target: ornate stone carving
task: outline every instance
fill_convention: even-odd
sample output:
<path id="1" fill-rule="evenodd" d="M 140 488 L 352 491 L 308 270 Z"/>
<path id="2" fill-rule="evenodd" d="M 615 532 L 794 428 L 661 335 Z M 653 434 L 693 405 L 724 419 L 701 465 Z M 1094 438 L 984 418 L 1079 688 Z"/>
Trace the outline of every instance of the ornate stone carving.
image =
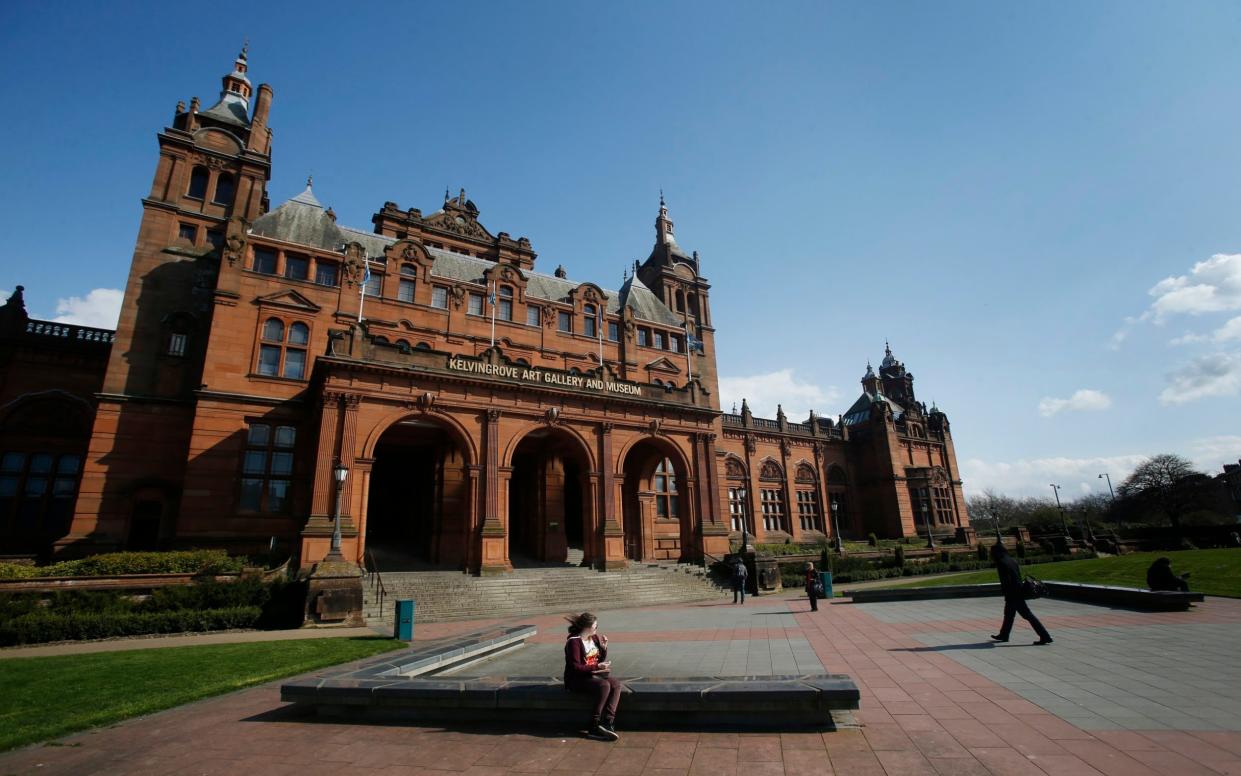
<path id="1" fill-rule="evenodd" d="M 807 464 L 803 462 L 797 466 L 795 474 L 795 481 L 801 483 L 814 483 L 816 480 L 815 471 Z"/>
<path id="2" fill-rule="evenodd" d="M 774 460 L 766 460 L 762 462 L 760 470 L 760 479 L 769 480 L 782 481 L 784 477 L 781 467 Z"/>
<path id="3" fill-rule="evenodd" d="M 488 409 L 486 412 L 486 417 L 488 421 L 493 423 L 498 421 L 501 416 L 501 411 L 497 409 Z"/>
<path id="4" fill-rule="evenodd" d="M 360 394 L 352 393 L 344 394 L 345 404 L 347 409 L 352 409 L 356 410 L 360 405 L 362 397 Z"/>
<path id="5" fill-rule="evenodd" d="M 360 244 L 353 242 L 344 247 L 343 276 L 350 285 L 357 285 L 364 276 L 366 259 L 364 250 Z"/>
<path id="6" fill-rule="evenodd" d="M 417 408 L 423 412 L 431 412 L 436 404 L 436 395 L 428 390 L 418 397 L 415 401 Z"/>
<path id="7" fill-rule="evenodd" d="M 658 436 L 665 433 L 662 427 L 662 419 L 658 418 L 654 418 L 650 420 L 648 427 L 649 433 L 654 436 Z"/>
<path id="8" fill-rule="evenodd" d="M 556 407 L 549 407 L 545 413 L 545 422 L 549 425 L 557 425 L 560 421 L 560 409 Z"/>
<path id="9" fill-rule="evenodd" d="M 614 429 L 614 423 L 609 421 L 605 421 L 600 424 L 600 429 L 606 434 L 610 434 Z"/>
<path id="10" fill-rule="evenodd" d="M 745 436 L 745 447 L 748 453 L 752 455 L 756 452 L 756 440 L 751 436 Z"/>
<path id="11" fill-rule="evenodd" d="M 737 458 L 731 456 L 725 459 L 725 471 L 726 477 L 733 479 L 746 479 L 746 474 L 744 466 Z"/>
<path id="12" fill-rule="evenodd" d="M 449 292 L 451 298 L 451 302 L 454 309 L 460 309 L 465 299 L 465 290 L 458 286 L 453 286 Z"/>
<path id="13" fill-rule="evenodd" d="M 246 246 L 246 240 L 235 234 L 226 238 L 225 242 L 223 255 L 230 267 L 235 265 L 241 259 Z"/>
<path id="14" fill-rule="evenodd" d="M 544 326 L 549 328 L 555 325 L 557 318 L 557 311 L 550 307 L 542 307 L 542 321 Z"/>

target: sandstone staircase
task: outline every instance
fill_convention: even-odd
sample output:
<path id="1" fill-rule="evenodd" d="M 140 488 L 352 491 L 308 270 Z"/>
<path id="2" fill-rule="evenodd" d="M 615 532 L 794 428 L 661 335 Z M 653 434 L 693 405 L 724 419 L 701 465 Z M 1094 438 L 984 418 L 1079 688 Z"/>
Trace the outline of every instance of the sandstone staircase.
<path id="1" fill-rule="evenodd" d="M 717 599 L 726 596 L 726 586 L 718 583 L 701 567 L 689 564 L 662 562 L 633 564 L 628 570 L 605 573 L 569 564 L 537 565 L 516 568 L 512 573 L 490 577 L 477 577 L 454 571 L 381 572 L 379 577 L 385 590 L 384 602 L 379 601 L 379 583 L 373 578 L 365 581 L 367 621 L 373 625 L 392 622 L 395 600 L 414 599 L 416 621 L 423 622 L 514 617 L 542 613 L 613 609 Z M 569 560 L 581 562 L 579 552 Z"/>

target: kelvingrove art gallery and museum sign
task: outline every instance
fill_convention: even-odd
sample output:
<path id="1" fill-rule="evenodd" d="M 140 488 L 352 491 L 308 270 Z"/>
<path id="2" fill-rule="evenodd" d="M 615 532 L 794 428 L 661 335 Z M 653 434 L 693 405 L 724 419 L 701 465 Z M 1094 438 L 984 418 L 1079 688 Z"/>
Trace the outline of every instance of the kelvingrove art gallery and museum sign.
<path id="1" fill-rule="evenodd" d="M 559 387 L 598 391 L 603 393 L 642 396 L 642 389 L 637 383 L 613 381 L 582 375 L 577 375 L 522 365 L 499 365 L 477 360 L 458 357 L 450 357 L 447 363 L 448 369 L 454 371 L 544 385 L 550 387 Z"/>

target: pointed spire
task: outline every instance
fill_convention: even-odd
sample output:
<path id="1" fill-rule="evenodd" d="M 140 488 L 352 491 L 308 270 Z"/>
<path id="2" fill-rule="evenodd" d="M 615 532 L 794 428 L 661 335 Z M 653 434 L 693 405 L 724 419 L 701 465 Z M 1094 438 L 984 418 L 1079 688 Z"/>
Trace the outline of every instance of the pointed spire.
<path id="1" fill-rule="evenodd" d="M 313 175 L 308 175 L 306 186 L 307 190 L 311 190 L 313 187 Z"/>
<path id="2" fill-rule="evenodd" d="M 668 215 L 668 211 L 662 189 L 660 189 L 660 203 L 659 214 L 656 221 L 657 239 L 657 244 L 675 244 L 674 230 L 674 226 Z"/>
<path id="3" fill-rule="evenodd" d="M 446 185 L 445 189 L 443 202 L 446 204 L 450 201 L 450 188 Z"/>

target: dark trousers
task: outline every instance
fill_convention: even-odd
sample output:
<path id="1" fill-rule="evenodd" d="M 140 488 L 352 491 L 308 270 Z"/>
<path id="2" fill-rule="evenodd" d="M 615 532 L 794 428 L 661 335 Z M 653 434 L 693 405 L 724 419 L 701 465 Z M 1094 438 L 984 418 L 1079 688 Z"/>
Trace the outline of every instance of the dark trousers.
<path id="1" fill-rule="evenodd" d="M 734 604 L 738 603 L 738 596 L 740 599 L 740 603 L 744 604 L 745 600 L 745 583 L 743 579 L 742 581 L 734 581 L 732 584 L 732 588 L 734 596 Z"/>
<path id="2" fill-rule="evenodd" d="M 814 586 L 812 584 L 808 584 L 806 589 L 811 609 L 811 611 L 818 611 L 818 606 L 817 602 L 818 598 L 816 595 Z"/>
<path id="3" fill-rule="evenodd" d="M 617 679 L 595 675 L 582 680 L 574 681 L 568 685 L 568 689 L 573 692 L 592 695 L 595 701 L 595 705 L 592 713 L 591 726 L 598 725 L 601 721 L 610 723 L 614 721 L 616 715 L 621 693 L 621 683 Z"/>
<path id="4" fill-rule="evenodd" d="M 1051 636 L 1031 610 L 1023 598 L 1006 596 L 1005 601 L 1003 621 L 999 636 L 1006 639 L 1008 638 L 1012 629 L 1016 615 L 1019 614 L 1029 623 L 1041 640 L 1050 640 Z"/>

